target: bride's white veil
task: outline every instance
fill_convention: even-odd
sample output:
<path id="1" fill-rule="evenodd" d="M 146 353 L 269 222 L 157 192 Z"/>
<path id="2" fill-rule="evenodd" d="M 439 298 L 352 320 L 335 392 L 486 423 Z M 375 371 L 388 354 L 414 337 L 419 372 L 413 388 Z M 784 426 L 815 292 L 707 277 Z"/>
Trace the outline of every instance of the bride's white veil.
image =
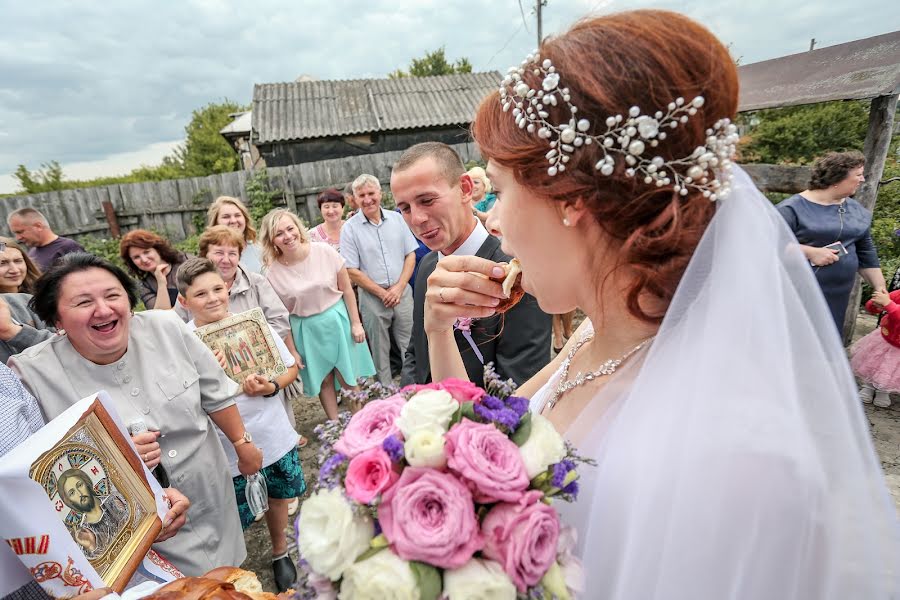
<path id="1" fill-rule="evenodd" d="M 652 347 L 642 360 L 621 371 L 588 407 L 568 433 L 584 455 L 598 458 L 596 468 L 582 468 L 582 500 L 563 512 L 576 523 L 588 524 L 578 533 L 586 574 L 586 597 L 606 600 L 873 599 L 900 598 L 900 529 L 896 510 L 888 493 L 846 357 L 813 274 L 785 223 L 742 170 L 734 167 L 732 194 L 724 199 L 694 255 Z"/>

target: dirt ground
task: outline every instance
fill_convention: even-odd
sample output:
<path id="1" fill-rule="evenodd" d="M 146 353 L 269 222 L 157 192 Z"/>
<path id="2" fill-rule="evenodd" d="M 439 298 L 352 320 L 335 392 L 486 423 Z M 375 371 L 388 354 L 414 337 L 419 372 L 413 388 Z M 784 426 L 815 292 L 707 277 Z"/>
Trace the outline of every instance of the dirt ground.
<path id="1" fill-rule="evenodd" d="M 884 469 L 887 482 L 896 504 L 900 511 L 900 397 L 895 397 L 891 408 L 883 409 L 865 404 L 865 411 L 869 421 L 876 449 Z M 310 439 L 309 445 L 300 452 L 308 489 L 311 490 L 317 476 L 316 451 L 317 444 L 312 432 L 315 426 L 325 421 L 325 415 L 317 398 L 304 397 L 295 403 L 295 413 L 298 430 Z M 271 547 L 264 519 L 252 525 L 245 533 L 248 557 L 242 568 L 254 571 L 267 591 L 275 591 L 271 568 Z M 875 328 L 875 318 L 861 313 L 857 322 L 856 338 L 863 336 Z M 296 550 L 293 531 L 293 516 L 288 539 L 292 556 L 296 560 Z"/>

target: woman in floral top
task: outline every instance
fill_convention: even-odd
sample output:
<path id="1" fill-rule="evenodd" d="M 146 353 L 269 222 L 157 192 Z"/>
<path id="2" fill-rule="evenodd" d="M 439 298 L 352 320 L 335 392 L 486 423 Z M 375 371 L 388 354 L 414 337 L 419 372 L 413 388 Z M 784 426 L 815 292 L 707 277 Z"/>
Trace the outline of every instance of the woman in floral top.
<path id="1" fill-rule="evenodd" d="M 327 243 L 338 252 L 340 252 L 340 232 L 344 223 L 343 214 L 345 203 L 343 194 L 338 189 L 328 189 L 319 194 L 317 199 L 323 222 L 309 231 L 311 241 Z"/>

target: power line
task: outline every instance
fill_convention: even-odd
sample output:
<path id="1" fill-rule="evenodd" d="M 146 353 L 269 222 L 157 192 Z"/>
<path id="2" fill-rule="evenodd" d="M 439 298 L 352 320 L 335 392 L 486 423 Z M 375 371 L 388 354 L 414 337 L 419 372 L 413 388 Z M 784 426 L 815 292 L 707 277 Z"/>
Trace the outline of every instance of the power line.
<path id="1" fill-rule="evenodd" d="M 518 5 L 520 9 L 520 12 L 523 26 L 527 32 L 528 30 L 526 18 L 522 4 L 522 0 L 518 0 Z"/>
<path id="2" fill-rule="evenodd" d="M 509 37 L 505 42 L 501 48 L 487 61 L 487 65 L 490 66 L 495 58 L 503 51 L 507 48 L 511 41 L 520 33 L 526 23 L 524 21 Z"/>

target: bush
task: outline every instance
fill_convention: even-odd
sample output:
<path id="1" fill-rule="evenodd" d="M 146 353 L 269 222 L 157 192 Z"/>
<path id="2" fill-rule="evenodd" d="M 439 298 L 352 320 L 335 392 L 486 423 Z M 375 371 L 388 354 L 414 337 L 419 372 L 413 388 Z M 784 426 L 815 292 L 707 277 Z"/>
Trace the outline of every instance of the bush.
<path id="1" fill-rule="evenodd" d="M 90 235 L 85 235 L 78 240 L 87 252 L 106 259 L 123 269 L 127 270 L 119 254 L 119 240 L 110 238 L 101 237 Z"/>

